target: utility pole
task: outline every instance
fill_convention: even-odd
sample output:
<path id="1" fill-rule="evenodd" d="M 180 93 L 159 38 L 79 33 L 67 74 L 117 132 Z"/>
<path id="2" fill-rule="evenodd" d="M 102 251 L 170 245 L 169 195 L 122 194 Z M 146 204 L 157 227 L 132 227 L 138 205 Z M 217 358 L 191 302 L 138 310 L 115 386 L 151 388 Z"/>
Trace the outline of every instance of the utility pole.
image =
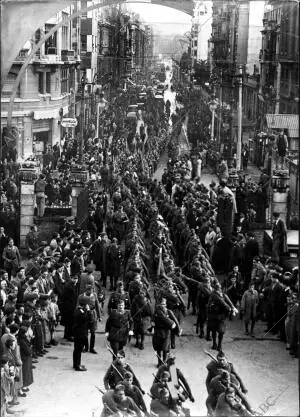
<path id="1" fill-rule="evenodd" d="M 239 68 L 239 82 L 238 86 L 239 90 L 238 101 L 238 112 L 237 116 L 238 122 L 238 127 L 237 146 L 237 171 L 241 171 L 241 158 L 242 138 L 242 97 L 243 77 L 243 69 L 241 65 Z"/>
<path id="2" fill-rule="evenodd" d="M 222 88 L 223 78 L 223 74 L 222 69 L 220 73 L 220 77 L 219 102 L 219 121 L 218 125 L 217 142 L 219 146 L 221 142 L 221 134 L 222 116 L 222 108 L 223 104 L 222 102 L 223 98 L 222 97 L 223 93 Z"/>

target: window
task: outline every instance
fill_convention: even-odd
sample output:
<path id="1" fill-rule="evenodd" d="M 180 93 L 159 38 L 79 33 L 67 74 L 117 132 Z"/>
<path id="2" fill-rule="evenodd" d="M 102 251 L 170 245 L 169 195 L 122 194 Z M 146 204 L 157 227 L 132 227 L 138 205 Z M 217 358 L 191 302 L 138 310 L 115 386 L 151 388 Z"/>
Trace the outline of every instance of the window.
<path id="1" fill-rule="evenodd" d="M 87 51 L 87 35 L 81 35 L 81 49 L 82 53 L 83 51 Z"/>
<path id="2" fill-rule="evenodd" d="M 55 32 L 45 43 L 45 54 L 56 54 L 57 42 L 57 33 Z M 45 24 L 45 34 L 47 34 L 55 25 L 53 24 Z"/>
<path id="3" fill-rule="evenodd" d="M 51 93 L 51 74 L 50 72 L 46 72 L 46 93 L 50 93 L 49 94 Z"/>
<path id="4" fill-rule="evenodd" d="M 69 48 L 69 44 L 68 29 L 68 25 L 69 25 L 67 21 L 68 15 L 67 13 L 63 12 L 62 13 L 62 19 L 63 23 L 62 28 L 62 49 L 64 50 L 68 50 Z"/>
<path id="5" fill-rule="evenodd" d="M 194 50 L 194 55 L 196 58 L 197 54 L 197 50 Z"/>
<path id="6" fill-rule="evenodd" d="M 61 93 L 63 94 L 68 92 L 68 77 L 69 73 L 68 68 L 65 68 L 61 69 Z"/>
<path id="7" fill-rule="evenodd" d="M 49 72 L 38 72 L 38 90 L 40 94 L 46 94 L 46 93 L 50 94 L 51 92 L 51 73 Z"/>
<path id="8" fill-rule="evenodd" d="M 44 74 L 43 72 L 39 72 L 38 75 L 38 90 L 40 94 L 43 94 L 44 92 Z"/>

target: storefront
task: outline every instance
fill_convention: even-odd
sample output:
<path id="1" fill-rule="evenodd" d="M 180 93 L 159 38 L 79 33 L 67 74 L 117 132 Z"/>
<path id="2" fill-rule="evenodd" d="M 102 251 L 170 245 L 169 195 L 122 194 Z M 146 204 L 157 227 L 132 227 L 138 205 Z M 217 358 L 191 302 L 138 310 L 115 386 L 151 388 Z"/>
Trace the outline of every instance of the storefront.
<path id="1" fill-rule="evenodd" d="M 42 155 L 45 150 L 46 152 L 47 146 L 48 145 L 52 145 L 52 119 L 42 119 L 38 120 L 34 120 L 33 123 L 33 153 L 36 155 Z"/>

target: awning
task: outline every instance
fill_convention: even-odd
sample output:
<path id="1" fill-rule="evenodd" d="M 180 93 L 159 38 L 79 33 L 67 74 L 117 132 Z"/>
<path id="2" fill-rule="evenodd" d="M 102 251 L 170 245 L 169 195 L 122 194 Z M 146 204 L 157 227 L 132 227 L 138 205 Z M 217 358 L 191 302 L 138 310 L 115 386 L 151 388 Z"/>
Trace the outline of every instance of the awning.
<path id="1" fill-rule="evenodd" d="M 34 111 L 34 118 L 35 120 L 46 119 L 60 118 L 60 108 L 54 108 L 56 109 L 40 110 Z M 68 114 L 69 110 L 68 104 L 62 108 L 63 110 L 62 114 L 64 115 Z"/>
<path id="2" fill-rule="evenodd" d="M 59 109 L 57 108 L 58 109 L 48 110 L 44 110 L 34 111 L 34 119 L 36 120 L 43 119 L 47 119 L 58 118 L 59 116 Z"/>
<path id="3" fill-rule="evenodd" d="M 291 138 L 298 138 L 299 136 L 299 116 L 295 114 L 266 114 L 267 126 L 270 129 L 287 129 L 288 131 L 288 136 Z"/>

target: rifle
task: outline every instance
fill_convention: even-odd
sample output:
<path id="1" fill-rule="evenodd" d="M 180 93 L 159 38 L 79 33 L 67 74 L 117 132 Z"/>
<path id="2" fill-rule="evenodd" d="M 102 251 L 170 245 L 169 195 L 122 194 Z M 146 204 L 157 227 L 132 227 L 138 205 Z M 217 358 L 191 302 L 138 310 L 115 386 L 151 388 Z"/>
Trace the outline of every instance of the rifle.
<path id="1" fill-rule="evenodd" d="M 112 415 L 115 413 L 106 403 L 105 403 L 104 404 L 104 408 L 105 406 Z M 103 395 L 106 393 L 101 389 L 95 385 L 94 385 L 97 390 Z"/>
<path id="2" fill-rule="evenodd" d="M 205 355 L 206 354 L 216 362 L 218 362 L 218 360 L 209 352 L 205 350 L 204 351 Z"/>

